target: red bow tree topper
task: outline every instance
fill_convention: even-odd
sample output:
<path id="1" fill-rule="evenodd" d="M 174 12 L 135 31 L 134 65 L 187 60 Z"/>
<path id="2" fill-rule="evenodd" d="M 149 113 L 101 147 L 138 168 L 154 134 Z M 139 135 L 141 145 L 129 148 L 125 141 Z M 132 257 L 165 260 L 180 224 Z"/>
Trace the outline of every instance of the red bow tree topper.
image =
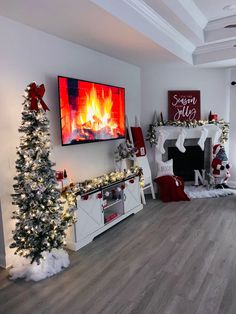
<path id="1" fill-rule="evenodd" d="M 39 86 L 36 85 L 36 83 L 31 83 L 29 86 L 28 94 L 30 101 L 30 110 L 34 110 L 39 111 L 38 103 L 39 101 L 41 105 L 44 110 L 45 111 L 50 109 L 48 107 L 42 98 L 45 92 L 45 88 L 43 83 Z"/>

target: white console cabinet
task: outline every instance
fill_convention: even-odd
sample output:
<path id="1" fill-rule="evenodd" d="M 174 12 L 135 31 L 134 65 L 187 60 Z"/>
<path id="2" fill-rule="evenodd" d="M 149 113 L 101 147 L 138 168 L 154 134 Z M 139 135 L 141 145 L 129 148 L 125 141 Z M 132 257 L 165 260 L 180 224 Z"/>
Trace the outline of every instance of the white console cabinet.
<path id="1" fill-rule="evenodd" d="M 77 202 L 77 209 L 75 212 L 76 222 L 68 229 L 66 241 L 67 243 L 67 247 L 72 250 L 77 250 L 89 243 L 98 235 L 105 231 L 130 215 L 136 213 L 142 209 L 143 205 L 141 204 L 139 180 L 139 177 L 130 177 L 125 180 L 114 183 L 90 194 L 85 197 L 78 197 Z"/>

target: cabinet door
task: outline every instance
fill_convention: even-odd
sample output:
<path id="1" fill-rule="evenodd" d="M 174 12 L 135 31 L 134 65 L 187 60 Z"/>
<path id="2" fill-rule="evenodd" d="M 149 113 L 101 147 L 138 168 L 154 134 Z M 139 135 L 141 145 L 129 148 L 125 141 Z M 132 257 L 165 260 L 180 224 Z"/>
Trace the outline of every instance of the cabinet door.
<path id="1" fill-rule="evenodd" d="M 138 177 L 134 177 L 136 178 L 126 181 L 126 187 L 124 190 L 124 209 L 125 213 L 131 210 L 141 204 L 140 192 L 139 179 Z"/>
<path id="2" fill-rule="evenodd" d="M 75 235 L 76 241 L 80 241 L 81 240 L 90 234 L 94 232 L 100 228 L 104 225 L 104 220 L 102 208 L 102 203 L 100 198 L 98 198 L 98 193 L 93 193 L 95 194 L 90 195 L 88 199 L 86 200 L 81 199 L 77 201 L 78 210 L 77 213 L 77 219 L 75 231 Z"/>

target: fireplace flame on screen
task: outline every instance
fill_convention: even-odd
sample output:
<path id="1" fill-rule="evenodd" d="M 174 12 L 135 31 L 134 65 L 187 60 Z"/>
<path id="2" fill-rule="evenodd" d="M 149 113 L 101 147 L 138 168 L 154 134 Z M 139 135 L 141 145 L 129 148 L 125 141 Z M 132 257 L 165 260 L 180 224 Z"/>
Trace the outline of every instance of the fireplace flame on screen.
<path id="1" fill-rule="evenodd" d="M 112 97 L 112 92 L 110 88 L 107 98 L 104 96 L 104 92 L 102 90 L 102 96 L 99 98 L 96 90 L 94 86 L 93 86 L 89 94 L 86 95 L 86 99 L 85 110 L 79 113 L 75 118 L 73 122 L 73 131 L 77 130 L 77 136 L 76 140 L 87 138 L 92 139 L 96 138 L 96 134 L 104 138 L 108 135 L 116 136 L 118 126 L 117 123 L 113 122 L 111 118 L 112 108 L 113 104 Z"/>
<path id="2" fill-rule="evenodd" d="M 117 87 L 101 84 L 82 81 L 78 81 L 77 86 L 74 82 L 69 84 L 69 79 L 60 77 L 60 98 L 61 120 L 62 136 L 63 144 L 73 144 L 78 142 L 104 140 L 119 138 L 125 135 L 124 110 L 124 89 Z"/>

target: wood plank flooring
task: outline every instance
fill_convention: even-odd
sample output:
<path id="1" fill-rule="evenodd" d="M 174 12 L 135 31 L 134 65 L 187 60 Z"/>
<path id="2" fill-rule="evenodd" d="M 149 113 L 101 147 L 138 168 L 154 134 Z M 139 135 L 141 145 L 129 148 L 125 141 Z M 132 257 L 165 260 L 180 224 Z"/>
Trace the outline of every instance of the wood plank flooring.
<path id="1" fill-rule="evenodd" d="M 23 280 L 9 281 L 7 270 L 0 270 L 0 314 L 7 314 L 36 313 L 49 314 L 55 313 L 123 314 L 129 313 L 136 314 L 236 314 L 236 197 L 226 197 L 214 199 L 196 199 L 189 202 L 178 202 L 165 204 L 157 200 L 148 199 L 148 203 L 142 211 L 124 221 L 100 236 L 87 246 L 77 252 L 70 252 L 71 266 L 55 276 L 37 283 L 29 282 Z"/>

